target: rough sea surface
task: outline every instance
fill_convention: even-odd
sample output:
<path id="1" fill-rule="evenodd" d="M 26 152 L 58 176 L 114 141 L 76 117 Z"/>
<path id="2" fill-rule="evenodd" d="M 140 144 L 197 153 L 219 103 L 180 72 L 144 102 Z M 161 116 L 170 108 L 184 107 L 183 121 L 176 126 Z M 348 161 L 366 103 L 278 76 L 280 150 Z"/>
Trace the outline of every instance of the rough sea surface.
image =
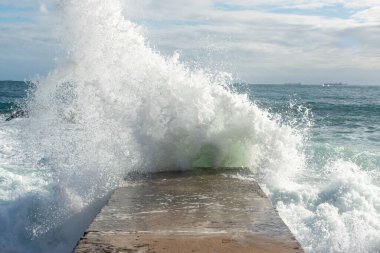
<path id="1" fill-rule="evenodd" d="M 251 168 L 253 175 L 278 209 L 281 216 L 307 252 L 380 252 L 380 86 L 363 86 L 358 85 L 324 87 L 320 85 L 261 85 L 235 84 L 226 73 L 213 73 L 181 63 L 177 54 L 167 57 L 150 48 L 134 24 L 123 17 L 119 1 L 85 0 L 81 1 L 67 0 L 60 5 L 62 40 L 68 52 L 67 61 L 62 63 L 47 76 L 31 83 L 0 81 L 0 252 L 70 252 L 89 223 L 104 203 L 109 193 L 119 185 L 129 171 L 157 171 L 171 169 L 186 170 L 198 165 L 217 166 L 243 166 Z M 28 116 L 7 121 L 7 117 L 18 110 L 26 111 Z M 241 175 L 241 180 L 252 180 Z"/>

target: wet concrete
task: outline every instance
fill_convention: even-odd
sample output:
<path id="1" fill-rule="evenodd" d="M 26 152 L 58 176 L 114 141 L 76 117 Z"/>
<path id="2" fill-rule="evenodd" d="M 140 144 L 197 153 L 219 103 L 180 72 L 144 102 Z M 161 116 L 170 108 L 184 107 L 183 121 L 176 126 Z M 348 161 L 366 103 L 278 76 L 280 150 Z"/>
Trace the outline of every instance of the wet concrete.
<path id="1" fill-rule="evenodd" d="M 94 252 L 187 252 L 303 252 L 302 248 L 291 233 L 258 185 L 255 181 L 238 179 L 237 175 L 249 172 L 232 170 L 196 170 L 191 172 L 175 173 L 162 173 L 142 176 L 134 175 L 127 179 L 124 186 L 116 190 L 107 204 L 97 216 L 77 245 L 74 253 Z"/>

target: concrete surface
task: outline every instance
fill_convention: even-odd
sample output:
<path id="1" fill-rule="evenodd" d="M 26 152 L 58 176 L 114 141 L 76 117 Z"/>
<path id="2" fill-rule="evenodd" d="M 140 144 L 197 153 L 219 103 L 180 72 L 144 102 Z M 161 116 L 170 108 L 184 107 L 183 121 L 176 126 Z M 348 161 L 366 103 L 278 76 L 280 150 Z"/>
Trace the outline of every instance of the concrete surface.
<path id="1" fill-rule="evenodd" d="M 255 181 L 238 179 L 238 175 L 248 171 L 224 170 L 196 170 L 189 172 L 173 172 L 145 175 L 131 175 L 126 181 L 124 186 L 116 190 L 107 204 L 98 215 L 78 243 L 73 253 L 98 252 L 116 253 L 133 252 L 170 252 L 213 252 L 217 253 L 230 252 L 303 252 L 302 248 L 291 233 L 258 185 Z"/>

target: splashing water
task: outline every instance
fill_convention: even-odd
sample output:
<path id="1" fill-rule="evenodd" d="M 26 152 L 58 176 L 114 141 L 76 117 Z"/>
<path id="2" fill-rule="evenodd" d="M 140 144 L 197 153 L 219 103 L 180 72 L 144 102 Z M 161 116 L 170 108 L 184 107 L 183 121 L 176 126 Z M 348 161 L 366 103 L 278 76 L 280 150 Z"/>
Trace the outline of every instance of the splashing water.
<path id="1" fill-rule="evenodd" d="M 215 75 L 198 70 L 190 70 L 178 61 L 177 54 L 170 58 L 164 57 L 147 46 L 135 25 L 123 18 L 119 1 L 86 0 L 82 1 L 62 1 L 60 7 L 64 25 L 62 29 L 69 54 L 67 62 L 50 73 L 47 77 L 36 82 L 37 87 L 27 104 L 30 117 L 19 126 L 14 126 L 17 131 L 13 146 L 26 156 L 19 159 L 22 167 L 29 166 L 40 179 L 35 189 L 25 189 L 16 197 L 28 199 L 27 204 L 19 200 L 19 204 L 26 212 L 21 220 L 23 238 L 13 238 L 14 245 L 6 245 L 6 241 L 15 236 L 10 225 L 2 235 L 2 247 L 7 249 L 23 245 L 31 239 L 36 251 L 45 250 L 51 252 L 69 251 L 85 227 L 85 221 L 80 228 L 73 228 L 73 223 L 86 213 L 96 213 L 107 193 L 118 185 L 128 171 L 137 170 L 152 171 L 174 169 L 189 169 L 195 164 L 199 166 L 249 166 L 255 169 L 264 164 L 287 165 L 281 167 L 283 174 L 287 170 L 293 170 L 300 166 L 298 151 L 300 140 L 288 126 L 280 127 L 276 122 L 269 119 L 269 114 L 253 105 L 245 96 L 233 94 L 227 90 L 228 76 L 224 74 Z M 205 159 L 201 152 L 210 153 L 214 155 Z M 277 159 L 271 159 L 273 153 Z M 293 154 L 293 161 L 288 161 Z"/>
<path id="2" fill-rule="evenodd" d="M 353 163 L 338 160 L 324 166 L 324 177 L 317 175 L 319 171 L 308 171 L 304 133 L 289 126 L 280 124 L 276 117 L 252 103 L 247 96 L 229 91 L 230 76 L 224 73 L 209 73 L 200 69 L 191 69 L 179 61 L 179 56 L 165 57 L 149 47 L 135 25 L 124 18 L 121 13 L 122 9 L 118 0 L 103 1 L 99 0 L 65 0 L 60 3 L 63 40 L 69 53 L 66 62 L 58 67 L 45 78 L 36 81 L 37 88 L 33 91 L 26 104 L 30 118 L 3 124 L 0 133 L 4 137 L 1 158 L 1 175 L 5 175 L 0 193 L 3 201 L 0 220 L 4 227 L 0 235 L 0 249 L 12 252 L 70 252 L 80 235 L 107 198 L 110 191 L 119 185 L 126 173 L 133 171 L 185 170 L 197 166 L 241 166 L 250 167 L 261 184 L 306 250 L 312 252 L 374 252 L 379 249 L 379 187 L 373 184 L 370 177 Z M 310 178 L 329 178 L 324 182 L 314 181 Z"/>
<path id="3" fill-rule="evenodd" d="M 68 126 L 81 129 L 78 134 L 66 136 L 63 144 L 78 150 L 78 155 L 83 156 L 83 150 L 88 151 L 90 156 L 83 164 L 97 161 L 96 167 L 123 168 L 122 171 L 133 169 L 189 169 L 197 158 L 203 146 L 211 146 L 218 151 L 213 165 L 256 166 L 264 161 L 272 151 L 287 157 L 289 152 L 298 157 L 298 147 L 300 140 L 289 127 L 281 127 L 275 122 L 269 119 L 270 115 L 266 112 L 257 108 L 244 96 L 233 94 L 226 88 L 229 81 L 227 75 L 212 75 L 199 70 L 192 71 L 178 61 L 178 55 L 166 58 L 149 48 L 133 24 L 123 18 L 118 1 L 104 3 L 100 1 L 84 1 L 80 3 L 65 1 L 61 7 L 64 14 L 70 55 L 68 63 L 50 74 L 45 80 L 41 80 L 30 107 L 38 121 L 59 123 L 53 127 L 48 127 L 47 131 L 60 131 L 52 135 L 58 136 L 65 135 Z M 59 147 L 56 157 L 64 155 Z M 289 164 L 289 167 L 297 167 L 301 164 Z M 76 139 L 69 143 L 69 138 L 80 138 L 80 141 Z M 287 148 L 286 154 L 282 149 Z"/>

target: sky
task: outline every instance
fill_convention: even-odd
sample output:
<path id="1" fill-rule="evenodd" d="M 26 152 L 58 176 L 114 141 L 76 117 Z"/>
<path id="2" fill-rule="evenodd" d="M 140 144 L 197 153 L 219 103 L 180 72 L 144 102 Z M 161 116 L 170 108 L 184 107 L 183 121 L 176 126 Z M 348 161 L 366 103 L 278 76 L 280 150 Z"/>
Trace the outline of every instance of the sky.
<path id="1" fill-rule="evenodd" d="M 175 52 L 179 52 L 182 60 L 191 65 L 203 66 L 207 68 L 230 72 L 237 80 L 253 83 L 300 83 L 316 84 L 328 82 L 343 82 L 351 84 L 363 84 L 380 85 L 380 0 L 191 0 L 121 0 L 124 8 L 123 12 L 126 17 L 139 25 L 150 46 L 165 55 L 171 55 Z M 0 0 L 0 80 L 24 80 L 48 74 L 65 54 L 58 38 L 56 0 Z"/>

